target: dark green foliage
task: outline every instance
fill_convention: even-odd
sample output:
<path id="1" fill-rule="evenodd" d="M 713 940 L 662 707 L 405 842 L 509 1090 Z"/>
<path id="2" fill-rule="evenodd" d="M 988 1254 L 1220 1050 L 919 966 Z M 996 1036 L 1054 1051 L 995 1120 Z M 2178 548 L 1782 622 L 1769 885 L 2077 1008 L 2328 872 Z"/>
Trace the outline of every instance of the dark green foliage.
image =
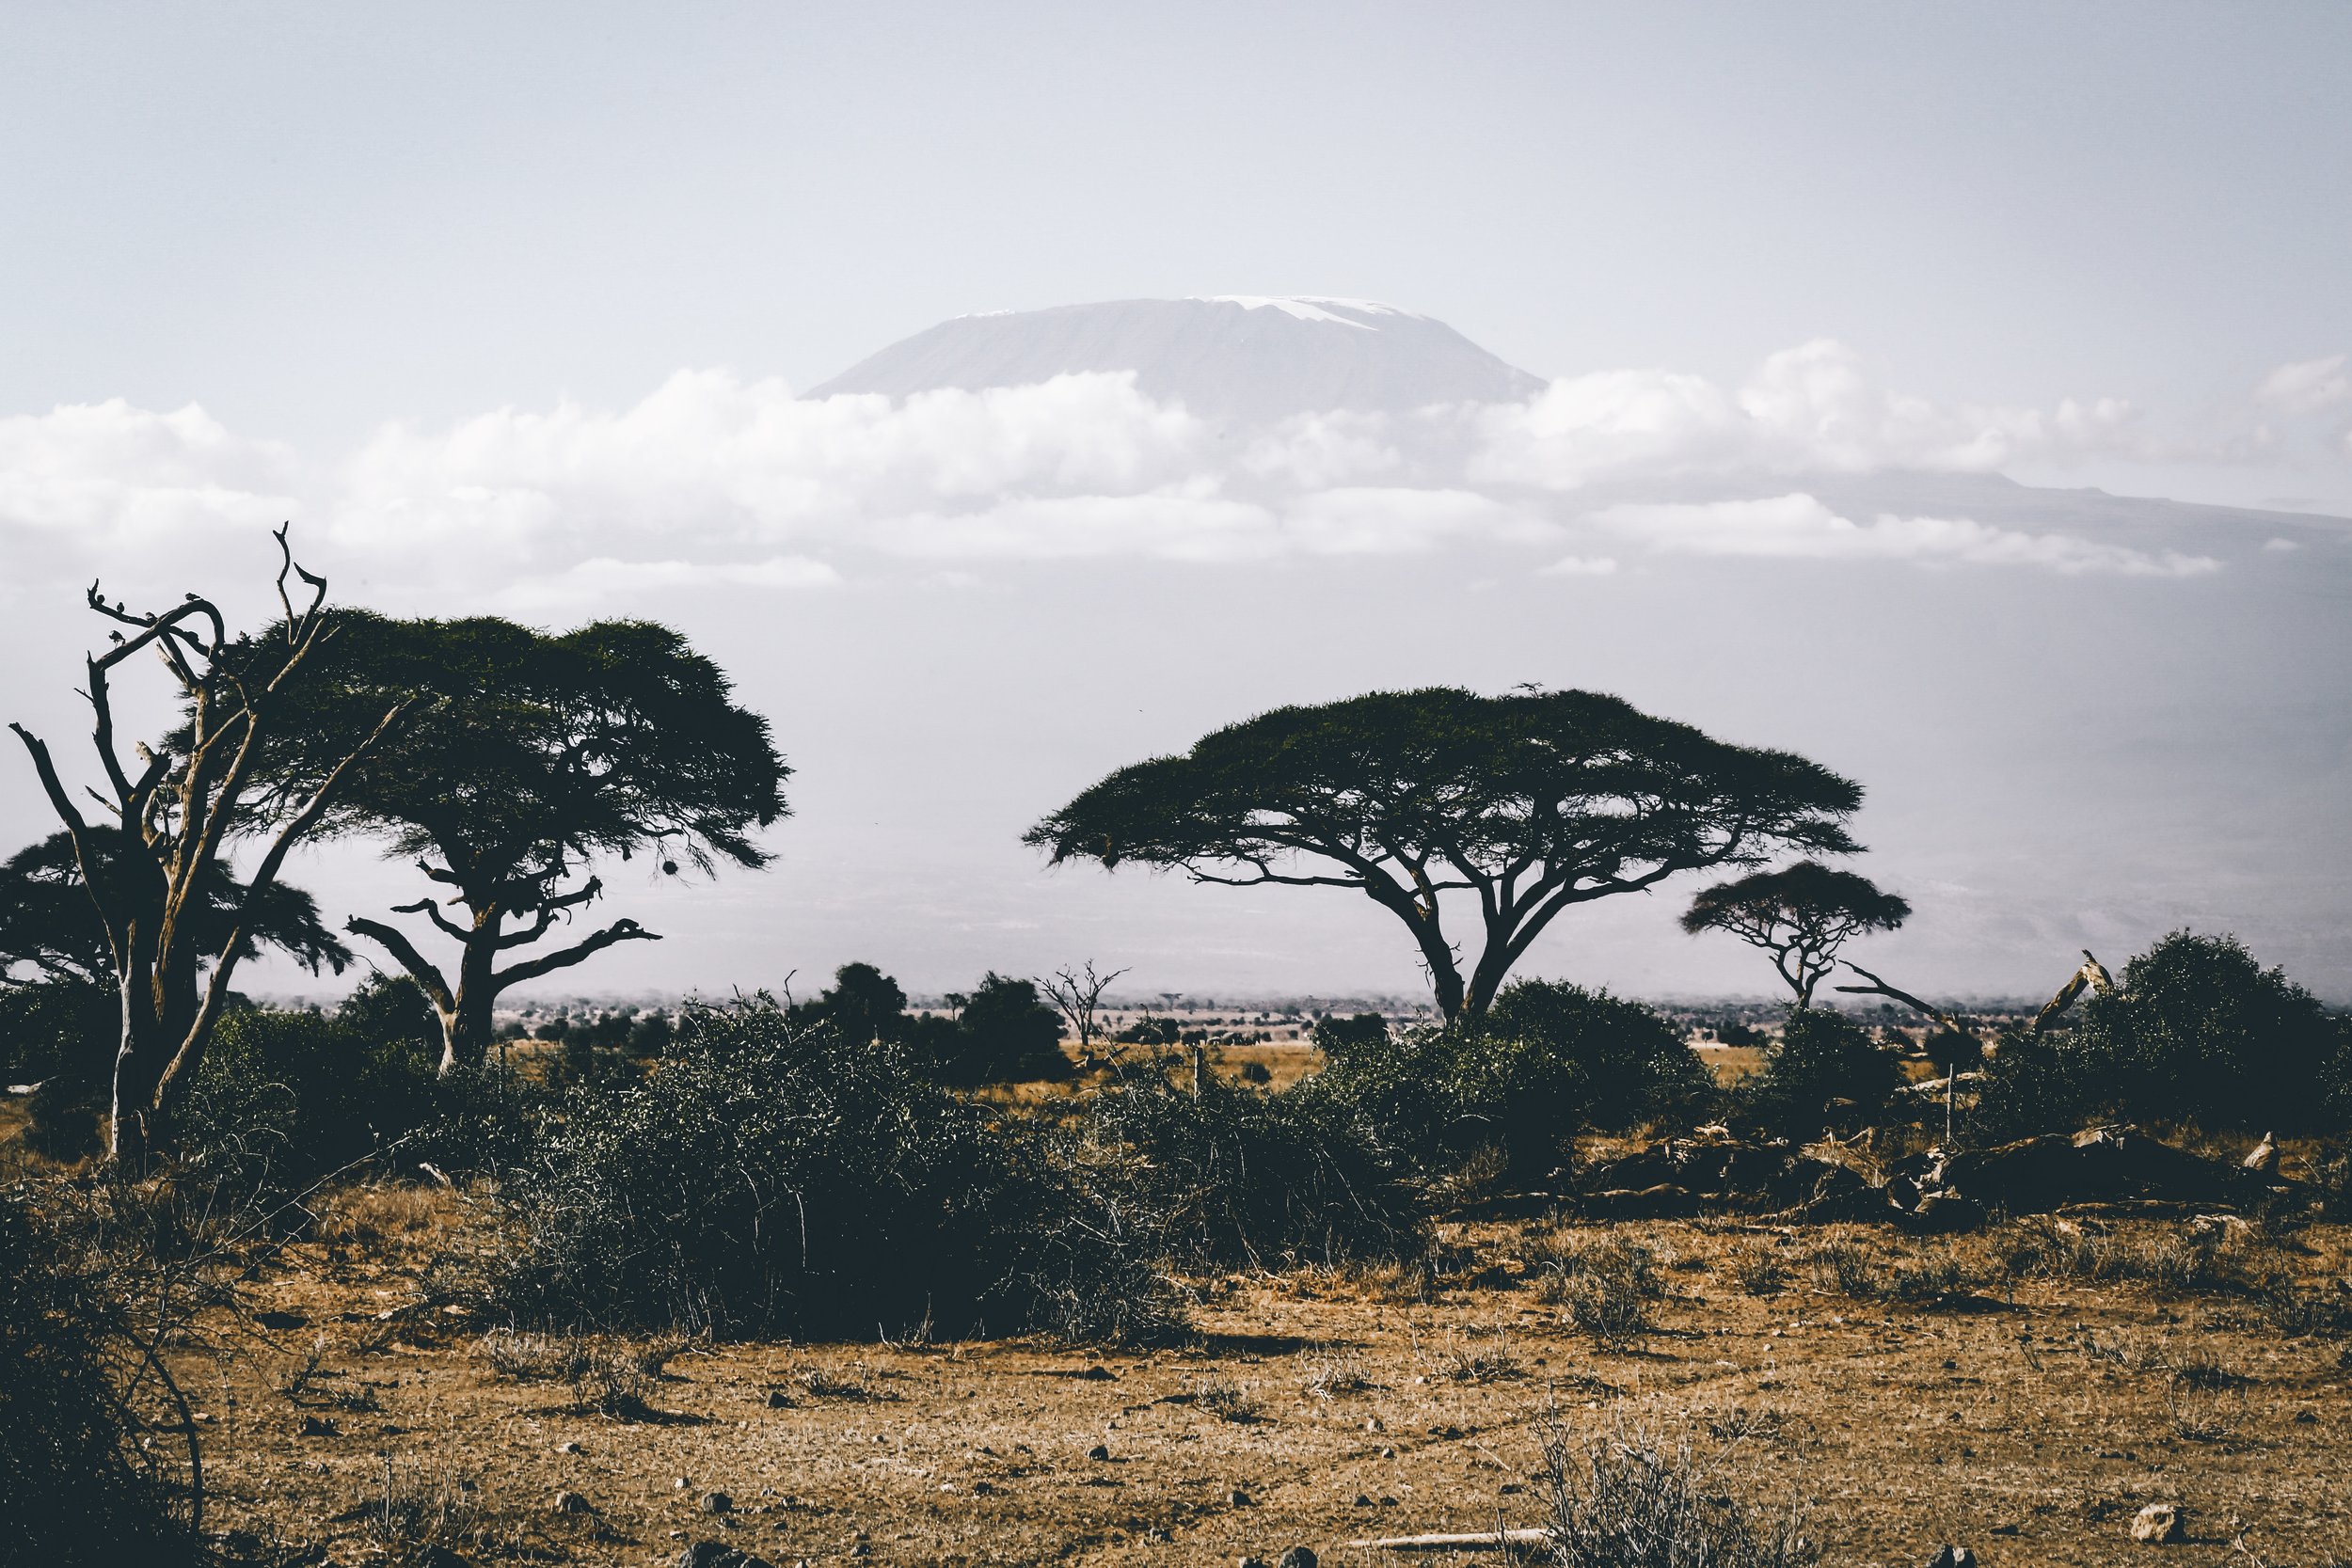
<path id="1" fill-rule="evenodd" d="M 829 1027 L 796 1028 L 784 1009 L 764 997 L 724 1007 L 690 1006 L 660 1068 L 642 1080 L 574 1093 L 531 1161 L 507 1178 L 520 1241 L 499 1259 L 495 1296 L 519 1321 L 542 1325 L 704 1325 L 724 1335 L 816 1337 L 905 1333 L 926 1324 L 948 1334 L 1050 1329 L 1080 1336 L 1138 1334 L 1161 1323 L 1167 1295 L 1149 1269 L 1144 1238 L 1072 1180 L 1042 1141 L 990 1129 L 987 1113 L 932 1082 L 889 1042 L 848 1041 Z"/>
<path id="2" fill-rule="evenodd" d="M 1180 1024 L 1173 1019 L 1147 1015 L 1117 1032 L 1113 1038 L 1115 1043 L 1148 1046 L 1173 1046 L 1179 1042 L 1181 1032 Z"/>
<path id="3" fill-rule="evenodd" d="M 1792 1008 L 1779 1038 L 1765 1047 L 1765 1068 L 1747 1086 L 1756 1114 L 1774 1130 L 1792 1138 L 1812 1139 L 1830 1128 L 1850 1130 L 1879 1119 L 1904 1081 L 1898 1053 L 1874 1039 L 1867 1030 L 1843 1014 L 1824 1009 Z"/>
<path id="4" fill-rule="evenodd" d="M 1642 1006 L 1565 984 L 1527 981 L 1507 989 L 1484 1020 L 1449 1028 L 1389 1031 L 1373 1014 L 1317 1027 L 1328 1064 L 1301 1089 L 1343 1106 L 1380 1139 L 1425 1167 L 1442 1166 L 1486 1149 L 1501 1150 L 1514 1175 L 1537 1178 L 1565 1159 L 1573 1137 L 1588 1126 L 1618 1128 L 1689 1111 L 1712 1089 L 1703 1067 L 1664 1021 Z"/>
<path id="5" fill-rule="evenodd" d="M 1070 1077 L 1076 1069 L 1059 1048 L 1062 1016 L 1041 999 L 1032 980 L 1008 978 L 991 971 L 970 994 L 952 994 L 946 999 L 956 1015 L 951 1019 L 930 1016 L 908 1020 L 902 1035 L 910 1056 L 938 1083 L 959 1086 Z"/>
<path id="6" fill-rule="evenodd" d="M 1203 736 L 1187 753 L 1147 760 L 1114 772 L 1032 828 L 1024 839 L 1054 859 L 1184 868 L 1200 881 L 1337 886 L 1360 892 L 1406 925 L 1430 973 L 1439 1011 L 1449 1021 L 1484 1012 L 1527 945 L 1563 909 L 1601 896 L 1645 890 L 1677 871 L 1757 863 L 1783 850 L 1849 853 L 1856 848 L 1842 824 L 1860 803 L 1860 786 L 1794 754 L 1729 745 L 1599 693 L 1521 691 L 1491 699 L 1453 688 L 1431 688 L 1275 710 Z M 1485 938 L 1467 975 L 1442 923 L 1447 892 L 1474 893 Z"/>
<path id="7" fill-rule="evenodd" d="M 38 1082 L 61 1073 L 95 1083 L 103 1080 L 111 1062 L 119 1028 L 119 1006 L 110 983 L 60 974 L 15 985 L 0 984 L 0 1076 L 12 1083 Z"/>
<path id="8" fill-rule="evenodd" d="M 99 1293 L 69 1265 L 19 1191 L 0 1191 L 0 1565 L 86 1568 L 192 1561 L 194 1554 L 171 1519 L 169 1497 L 146 1465 L 124 1422 L 106 1352 L 111 1314 Z M 163 1433 L 152 1440 L 175 1442 L 177 1433 Z"/>
<path id="9" fill-rule="evenodd" d="M 873 964 L 853 961 L 836 969 L 834 986 L 819 993 L 815 1002 L 793 1009 L 795 1018 L 829 1023 L 843 1038 L 852 1042 L 904 1039 L 909 1022 L 906 994 L 897 982 Z"/>
<path id="10" fill-rule="evenodd" d="M 1584 1119 L 1594 1127 L 1612 1132 L 1691 1111 L 1711 1095 L 1713 1085 L 1702 1063 L 1667 1021 L 1641 1004 L 1561 982 L 1523 981 L 1503 990 L 1484 1024 L 1487 1033 L 1530 1043 L 1549 1057 L 1575 1064 L 1583 1080 Z"/>
<path id="11" fill-rule="evenodd" d="M 47 976 L 106 982 L 114 977 L 104 922 L 84 886 L 71 835 L 60 831 L 0 862 L 0 980 L 15 966 L 28 966 Z M 234 956 L 242 961 L 267 945 L 282 951 L 315 974 L 326 966 L 340 974 L 352 959 L 348 949 L 320 923 L 312 895 L 298 888 L 273 881 L 246 909 L 246 932 Z M 225 861 L 215 858 L 202 882 L 187 937 L 207 953 L 216 952 L 248 899 L 249 891 L 232 876 Z M 137 862 L 124 863 L 120 830 L 95 824 L 86 830 L 103 888 L 133 874 Z"/>
<path id="12" fill-rule="evenodd" d="M 1086 1121 L 1095 1151 L 1090 1178 L 1108 1186 L 1149 1230 L 1156 1251 L 1186 1267 L 1267 1266 L 1393 1257 L 1425 1248 L 1420 1201 L 1399 1157 L 1338 1098 L 1296 1089 L 1270 1094 L 1235 1087 L 1207 1074 L 1197 1096 L 1155 1070 L 1139 1068 L 1089 1102 Z"/>
<path id="13" fill-rule="evenodd" d="M 1314 1026 L 1311 1037 L 1316 1048 L 1327 1053 L 1343 1053 L 1356 1047 L 1381 1044 L 1389 1038 L 1388 1022 L 1380 1014 L 1366 1012 L 1344 1018 L 1334 1016 L 1319 1020 Z"/>
<path id="14" fill-rule="evenodd" d="M 265 1193 L 295 1190 L 323 1175 L 399 1146 L 401 1164 L 430 1161 L 451 1172 L 494 1169 L 515 1158 L 531 1134 L 529 1097 L 511 1077 L 488 1067 L 438 1075 L 440 1036 L 430 1008 L 412 981 L 373 975 L 333 1013 L 241 1007 L 225 1016 L 177 1123 L 184 1158 L 200 1173 Z"/>
<path id="15" fill-rule="evenodd" d="M 2125 966 L 2116 993 L 2093 993 L 2074 1027 L 2035 1037 L 2005 1037 L 1987 1070 L 1978 1116 L 1979 1138 L 2073 1129 L 2096 1118 L 2185 1121 L 2207 1127 L 2293 1132 L 2344 1126 L 2352 1111 L 2337 1079 L 2345 1062 L 2342 1023 L 2280 969 L 2265 970 L 2234 937 L 2171 932 Z"/>

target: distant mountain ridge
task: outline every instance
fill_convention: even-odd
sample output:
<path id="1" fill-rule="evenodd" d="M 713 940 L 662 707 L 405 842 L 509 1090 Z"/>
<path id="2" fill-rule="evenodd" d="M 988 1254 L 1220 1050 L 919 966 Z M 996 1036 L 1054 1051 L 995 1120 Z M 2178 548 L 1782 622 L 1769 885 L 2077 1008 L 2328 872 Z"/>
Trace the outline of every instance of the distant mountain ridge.
<path id="1" fill-rule="evenodd" d="M 1138 299 L 958 317 L 892 345 L 811 390 L 810 397 L 878 392 L 897 399 L 937 388 L 980 389 L 1039 383 L 1065 373 L 1135 372 L 1141 391 L 1215 422 L 1266 424 L 1295 413 L 1338 410 L 1399 413 L 1433 404 L 1517 401 L 1539 391 L 1545 382 L 1492 355 L 1439 321 L 1381 303 L 1314 296 L 1231 296 L 1168 300 Z"/>

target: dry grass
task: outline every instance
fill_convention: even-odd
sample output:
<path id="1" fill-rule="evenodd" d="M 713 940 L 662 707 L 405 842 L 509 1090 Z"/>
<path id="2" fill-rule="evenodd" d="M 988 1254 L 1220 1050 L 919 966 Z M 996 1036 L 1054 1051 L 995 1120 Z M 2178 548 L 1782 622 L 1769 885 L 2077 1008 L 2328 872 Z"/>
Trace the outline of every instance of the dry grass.
<path id="1" fill-rule="evenodd" d="M 249 1285 L 249 1303 L 303 1318 L 296 1356 L 246 1354 L 226 1322 L 174 1352 L 183 1383 L 200 1392 L 217 1523 L 339 1562 L 418 1561 L 430 1544 L 477 1562 L 667 1563 L 687 1539 L 722 1538 L 771 1561 L 917 1562 L 1137 1564 L 1277 1557 L 1295 1544 L 1344 1564 L 1351 1538 L 1553 1521 L 1546 1433 L 1562 1433 L 1589 1492 L 1591 1444 L 1621 1443 L 1617 1492 L 1671 1519 L 1722 1513 L 1717 1497 L 1774 1498 L 1749 1533 L 1770 1547 L 1783 1504 L 1814 1499 L 1805 1528 L 1834 1562 L 1917 1560 L 1932 1540 L 1973 1542 L 1987 1561 L 2081 1564 L 2138 1561 L 2124 1530 L 2140 1501 L 2185 1493 L 2200 1539 L 2225 1542 L 2236 1528 L 2264 1560 L 2352 1559 L 2352 1500 L 2339 1480 L 2352 1431 L 2352 1358 L 2341 1312 L 2352 1233 L 2115 1219 L 2012 1226 L 1947 1242 L 1860 1227 L 1769 1231 L 1724 1223 L 1565 1227 L 1501 1221 L 1448 1227 L 1436 1253 L 1408 1264 L 1195 1279 L 1197 1344 L 1095 1359 L 1041 1342 L 905 1345 L 876 1366 L 874 1346 L 712 1345 L 481 1332 L 428 1303 L 431 1259 L 476 1244 L 477 1206 L 420 1188 L 337 1196 L 334 1243 L 297 1242 Z M 731 1526 L 696 1506 L 709 1490 L 732 1495 Z M 583 1496 L 593 1513 L 554 1513 L 557 1488 Z M 1685 1453 L 1709 1489 L 1677 1488 Z M 358 1246 L 361 1226 L 386 1238 L 380 1254 Z M 314 1410 L 333 1434 L 303 1434 Z"/>

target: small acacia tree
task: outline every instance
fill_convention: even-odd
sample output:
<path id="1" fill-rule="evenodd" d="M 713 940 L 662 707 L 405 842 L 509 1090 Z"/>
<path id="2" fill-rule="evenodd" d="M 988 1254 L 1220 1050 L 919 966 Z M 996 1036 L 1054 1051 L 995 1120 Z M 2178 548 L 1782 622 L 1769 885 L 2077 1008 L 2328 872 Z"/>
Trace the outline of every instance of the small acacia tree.
<path id="1" fill-rule="evenodd" d="M 579 963 L 617 942 L 660 939 L 626 917 L 570 942 L 501 966 L 501 958 L 536 943 L 604 892 L 589 865 L 601 857 L 653 853 L 661 871 L 765 865 L 771 857 L 747 835 L 787 814 L 781 786 L 790 771 L 773 748 L 766 720 L 734 704 L 728 677 L 670 627 L 640 620 L 602 622 L 553 636 L 496 618 L 400 621 L 351 613 L 323 679 L 310 686 L 301 729 L 273 760 L 294 776 L 316 765 L 308 751 L 342 732 L 386 689 L 432 693 L 433 707 L 361 768 L 334 806 L 330 830 L 388 836 L 392 855 L 411 857 L 437 891 L 394 911 L 421 915 L 459 946 L 453 975 L 430 959 L 403 929 L 354 915 L 345 928 L 380 945 L 418 982 L 442 1021 L 442 1072 L 480 1064 L 490 1042 L 493 1003 L 506 989 Z"/>
<path id="2" fill-rule="evenodd" d="M 1868 879 L 1806 860 L 1780 870 L 1759 873 L 1701 890 L 1680 920 L 1684 930 L 1692 934 L 1712 930 L 1726 932 L 1771 955 L 1776 971 L 1794 992 L 1796 1007 L 1809 1008 L 1818 984 L 1834 969 L 1840 946 L 1863 932 L 1897 930 L 1912 912 L 1907 900 L 1878 889 Z"/>
<path id="3" fill-rule="evenodd" d="M 381 689 L 342 714 L 342 723 L 314 736 L 301 774 L 270 780 L 259 763 L 334 631 L 323 610 L 327 582 L 295 563 L 281 526 L 277 590 L 285 618 L 263 635 L 231 639 L 218 608 L 196 594 L 160 612 L 133 612 L 89 587 L 88 608 L 118 626 L 109 652 L 86 658 L 94 745 L 107 788 L 91 792 L 113 824 L 87 820 L 42 740 L 12 722 L 73 848 L 82 883 L 104 928 L 107 964 L 121 1007 L 108 1136 L 110 1160 L 140 1159 L 170 1108 L 184 1092 L 270 902 L 284 858 L 319 825 L 353 770 L 396 726 L 411 704 L 408 693 Z M 111 681 L 116 669 L 143 651 L 158 656 L 179 692 L 184 721 L 158 745 L 138 745 L 135 773 L 118 752 Z M 216 868 L 230 841 L 248 835 L 261 839 L 263 852 L 240 891 L 224 889 Z M 296 611 L 287 587 L 294 576 L 312 592 L 308 606 Z"/>
<path id="4" fill-rule="evenodd" d="M 1730 745 L 1600 693 L 1521 691 L 1492 698 L 1452 688 L 1432 688 L 1276 710 L 1204 736 L 1187 753 L 1137 763 L 1111 774 L 1030 830 L 1025 839 L 1058 863 L 1074 859 L 1180 868 L 1202 883 L 1341 887 L 1362 893 L 1406 926 L 1431 975 L 1437 1006 L 1448 1021 L 1483 1014 L 1515 963 L 1562 910 L 1600 897 L 1644 891 L 1682 871 L 1756 863 L 1785 851 L 1854 852 L 1843 822 L 1861 803 L 1860 786 L 1794 753 Z M 1446 925 L 1448 894 L 1475 899 L 1476 956 L 1466 972 Z"/>

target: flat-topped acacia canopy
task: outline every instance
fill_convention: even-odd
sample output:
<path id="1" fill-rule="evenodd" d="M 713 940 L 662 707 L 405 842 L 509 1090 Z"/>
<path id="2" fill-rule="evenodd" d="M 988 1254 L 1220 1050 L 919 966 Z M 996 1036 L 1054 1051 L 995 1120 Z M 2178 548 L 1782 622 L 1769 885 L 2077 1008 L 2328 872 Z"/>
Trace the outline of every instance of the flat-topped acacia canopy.
<path id="1" fill-rule="evenodd" d="M 1599 897 L 1645 890 L 1679 871 L 1760 863 L 1787 852 L 1843 854 L 1858 850 L 1843 824 L 1861 803 L 1861 786 L 1795 753 L 1722 743 L 1690 725 L 1648 716 L 1614 695 L 1522 690 L 1490 698 L 1454 688 L 1430 688 L 1274 710 L 1206 736 L 1186 752 L 1114 771 L 1024 835 L 1058 863 L 1074 859 L 1180 868 L 1200 882 L 1345 887 L 1361 891 L 1407 925 L 1430 971 L 1438 1006 L 1448 1019 L 1483 1014 L 1513 965 L 1562 909 Z M 1475 895 L 1479 957 L 1466 976 L 1445 925 L 1448 894 Z"/>

